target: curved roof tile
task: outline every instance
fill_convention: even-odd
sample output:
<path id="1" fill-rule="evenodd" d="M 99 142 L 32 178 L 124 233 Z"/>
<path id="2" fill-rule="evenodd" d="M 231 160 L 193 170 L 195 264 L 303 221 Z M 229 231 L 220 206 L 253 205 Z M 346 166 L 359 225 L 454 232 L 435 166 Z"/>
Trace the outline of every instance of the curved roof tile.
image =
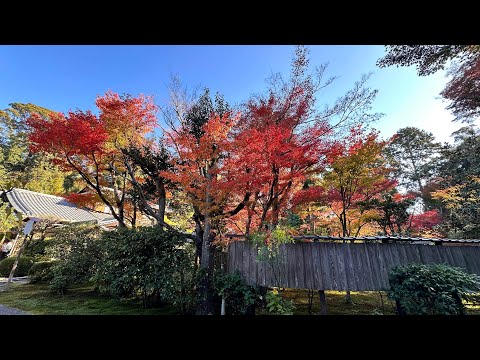
<path id="1" fill-rule="evenodd" d="M 27 216 L 47 219 L 55 219 L 68 222 L 77 222 L 94 221 L 100 224 L 110 223 L 116 221 L 114 217 L 110 214 L 98 213 L 81 208 L 61 197 L 17 188 L 14 188 L 10 191 L 6 192 L 7 199 L 15 210 Z"/>

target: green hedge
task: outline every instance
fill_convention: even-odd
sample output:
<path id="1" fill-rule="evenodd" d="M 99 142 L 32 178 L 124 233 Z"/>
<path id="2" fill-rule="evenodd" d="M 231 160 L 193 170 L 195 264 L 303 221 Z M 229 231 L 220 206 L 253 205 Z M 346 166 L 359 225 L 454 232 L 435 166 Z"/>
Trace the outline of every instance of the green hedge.
<path id="1" fill-rule="evenodd" d="M 458 315 L 467 313 L 461 299 L 468 299 L 473 293 L 480 290 L 480 277 L 474 274 L 466 273 L 462 268 L 457 268 L 442 264 L 435 264 L 421 265 L 411 264 L 393 268 L 390 273 L 389 279 L 391 288 L 388 296 L 397 302 L 397 312 L 400 314 L 413 315 Z"/>
<path id="2" fill-rule="evenodd" d="M 141 296 L 144 306 L 154 306 L 162 302 L 170 302 L 182 308 L 182 312 L 187 312 L 193 300 L 190 293 L 193 285 L 193 247 L 185 243 L 185 238 L 178 234 L 167 231 L 161 231 L 155 227 L 141 227 L 134 229 L 120 229 L 102 234 L 101 245 L 102 255 L 97 265 L 97 270 L 94 280 L 101 291 L 118 298 L 128 298 L 134 296 Z"/>
<path id="3" fill-rule="evenodd" d="M 34 264 L 30 269 L 28 274 L 30 278 L 30 282 L 33 283 L 43 282 L 47 282 L 52 280 L 54 275 L 53 272 L 53 266 L 59 261 L 42 261 Z"/>
<path id="4" fill-rule="evenodd" d="M 33 258 L 25 256 L 21 256 L 19 260 L 14 276 L 27 276 L 29 271 L 34 263 Z M 8 257 L 0 262 L 0 276 L 9 276 L 10 273 L 16 258 L 17 257 Z"/>
<path id="5" fill-rule="evenodd" d="M 102 253 L 99 240 L 100 230 L 98 227 L 84 224 L 72 224 L 59 230 L 51 240 L 49 240 L 46 249 L 46 256 L 57 261 L 51 266 L 52 274 L 50 286 L 53 291 L 63 294 L 70 285 L 88 282 L 95 271 L 96 265 L 100 260 Z"/>

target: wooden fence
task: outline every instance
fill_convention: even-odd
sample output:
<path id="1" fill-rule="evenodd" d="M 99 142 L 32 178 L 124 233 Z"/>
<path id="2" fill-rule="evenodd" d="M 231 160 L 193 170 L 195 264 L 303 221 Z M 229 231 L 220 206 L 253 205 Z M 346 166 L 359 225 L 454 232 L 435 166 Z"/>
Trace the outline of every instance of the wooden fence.
<path id="1" fill-rule="evenodd" d="M 249 285 L 257 285 L 271 287 L 299 288 L 308 289 L 368 291 L 372 290 L 384 290 L 389 288 L 388 274 L 392 267 L 399 265 L 414 263 L 420 264 L 443 263 L 466 269 L 468 272 L 480 275 L 480 246 L 439 246 L 418 244 L 346 243 L 321 242 L 317 243 L 298 243 L 282 245 L 276 258 L 265 261 L 259 261 L 258 248 L 245 241 L 234 241 L 229 245 L 227 267 L 229 272 L 239 271 Z"/>

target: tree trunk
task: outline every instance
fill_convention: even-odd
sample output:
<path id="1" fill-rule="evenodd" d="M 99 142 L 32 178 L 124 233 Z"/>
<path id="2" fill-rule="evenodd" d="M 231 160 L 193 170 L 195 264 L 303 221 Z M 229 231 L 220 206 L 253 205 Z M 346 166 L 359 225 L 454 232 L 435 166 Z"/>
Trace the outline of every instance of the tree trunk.
<path id="1" fill-rule="evenodd" d="M 268 199 L 263 206 L 263 210 L 258 231 L 262 231 L 265 227 L 265 220 L 269 209 L 271 208 L 274 201 L 277 200 L 278 195 L 279 194 L 275 192 L 278 191 L 278 171 L 274 165 L 272 169 L 273 177 L 272 183 L 269 190 L 267 198 Z M 277 217 L 277 223 L 278 221 L 278 215 L 272 214 L 272 218 Z M 275 227 L 276 223 L 272 220 L 272 222 Z M 278 202 L 277 205 L 278 208 Z"/>
<path id="2" fill-rule="evenodd" d="M 248 214 L 247 221 L 246 220 L 245 236 L 249 236 L 250 232 L 251 223 L 253 214 Z"/>
<path id="3" fill-rule="evenodd" d="M 166 199 L 166 195 L 165 186 L 163 182 L 164 181 L 159 181 L 157 187 L 159 195 L 158 206 L 159 206 L 157 224 L 162 231 L 164 227 L 163 224 L 165 220 Z"/>
<path id="4" fill-rule="evenodd" d="M 278 198 L 275 198 L 272 204 L 272 228 L 274 228 L 278 225 L 279 219 L 279 207 Z"/>
<path id="5" fill-rule="evenodd" d="M 268 210 L 268 204 L 267 204 L 263 206 L 262 216 L 261 217 L 259 226 L 258 230 L 259 232 L 263 230 L 265 227 L 265 221 Z"/>
<path id="6" fill-rule="evenodd" d="M 214 248 L 211 244 L 215 235 L 211 232 L 209 220 L 206 223 L 204 234 L 202 249 L 202 256 L 200 262 L 200 270 L 202 271 L 201 278 L 198 289 L 199 299 L 196 314 L 199 315 L 214 315 L 213 298 L 213 281 L 214 259 Z"/>
<path id="7" fill-rule="evenodd" d="M 314 296 L 314 289 L 308 289 L 308 314 L 311 315 L 312 315 L 313 302 Z"/>
<path id="8" fill-rule="evenodd" d="M 122 218 L 122 223 L 127 227 L 125 223 L 124 208 L 123 203 L 118 206 L 118 213 L 121 220 Z"/>
<path id="9" fill-rule="evenodd" d="M 394 235 L 395 231 L 394 226 L 390 221 L 389 223 L 389 227 L 392 235 Z"/>
<path id="10" fill-rule="evenodd" d="M 256 190 L 251 208 L 247 207 L 248 217 L 247 217 L 245 234 L 247 237 L 250 233 L 251 223 L 253 217 L 254 211 L 255 208 L 257 203 L 259 192 L 257 191 Z"/>
<path id="11" fill-rule="evenodd" d="M 346 211 L 345 210 L 341 212 L 340 219 L 342 226 L 342 236 L 344 237 L 348 236 L 347 219 L 346 215 Z M 351 304 L 352 303 L 350 291 L 351 290 L 347 290 L 346 292 L 345 301 L 347 304 Z M 345 240 L 342 241 L 345 242 Z"/>
<path id="12" fill-rule="evenodd" d="M 135 202 L 133 205 L 133 212 L 131 224 L 133 229 L 137 228 L 136 227 L 137 211 L 137 206 Z"/>
<path id="13" fill-rule="evenodd" d="M 347 220 L 346 213 L 347 212 L 343 211 L 340 216 L 341 226 L 342 224 L 342 236 L 344 237 L 348 236 Z"/>
<path id="14" fill-rule="evenodd" d="M 201 278 L 198 290 L 199 296 L 199 301 L 196 313 L 198 315 L 214 315 L 213 300 L 213 291 L 212 287 L 213 281 L 214 259 L 213 248 L 212 244 L 214 235 L 212 231 L 211 214 L 211 207 L 213 200 L 211 194 L 211 186 L 212 176 L 209 168 L 207 165 L 206 170 L 207 185 L 206 190 L 206 210 L 204 222 L 202 252 L 200 263 L 200 270 L 202 271 Z"/>
<path id="15" fill-rule="evenodd" d="M 312 212 L 311 208 L 311 204 L 309 202 L 308 206 L 308 210 L 307 208 L 308 214 L 308 219 L 310 227 L 310 232 L 313 234 L 315 234 L 315 223 L 313 214 L 310 212 Z"/>
<path id="16" fill-rule="evenodd" d="M 274 228 L 278 225 L 279 219 L 279 212 L 280 208 L 279 197 L 278 176 L 279 177 L 278 173 L 278 169 L 275 169 L 275 178 L 273 189 L 273 195 L 274 197 L 272 203 L 272 228 Z"/>
<path id="17" fill-rule="evenodd" d="M 196 258 L 197 256 L 199 261 L 200 261 L 202 256 L 202 247 L 203 241 L 204 231 L 201 225 L 200 220 L 198 216 L 194 216 L 195 226 L 195 239 L 194 239 L 196 247 Z"/>

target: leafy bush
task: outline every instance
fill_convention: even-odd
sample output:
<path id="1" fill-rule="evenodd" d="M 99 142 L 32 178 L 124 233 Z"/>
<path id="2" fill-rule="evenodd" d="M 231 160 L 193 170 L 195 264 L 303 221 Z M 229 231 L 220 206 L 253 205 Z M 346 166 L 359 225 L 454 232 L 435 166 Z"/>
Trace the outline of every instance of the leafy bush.
<path id="1" fill-rule="evenodd" d="M 280 315 L 292 315 L 295 308 L 293 301 L 288 299 L 284 299 L 279 293 L 277 289 L 274 289 L 266 293 L 266 308 L 270 313 Z"/>
<path id="2" fill-rule="evenodd" d="M 45 256 L 47 243 L 43 238 L 39 238 L 41 239 L 32 239 L 26 246 L 23 253 L 25 256 L 29 256 L 34 257 L 38 260 L 38 258 Z"/>
<path id="3" fill-rule="evenodd" d="M 52 259 L 57 260 L 52 266 L 52 271 L 53 277 L 50 283 L 52 290 L 63 294 L 66 289 L 73 284 L 89 281 L 93 275 L 97 264 L 101 256 L 101 245 L 99 240 L 100 230 L 98 227 L 90 225 L 69 225 L 57 232 L 53 239 L 49 240 L 46 250 L 46 254 Z"/>
<path id="4" fill-rule="evenodd" d="M 15 270 L 14 276 L 27 276 L 30 269 L 34 263 L 33 258 L 25 256 L 21 256 L 17 265 L 16 272 Z M 0 262 L 0 275 L 5 277 L 9 276 L 16 258 L 17 257 L 13 256 L 5 259 Z"/>
<path id="5" fill-rule="evenodd" d="M 461 299 L 468 299 L 471 292 L 480 290 L 480 277 L 476 275 L 467 273 L 462 269 L 444 265 L 437 264 L 421 265 L 412 264 L 393 268 L 390 273 L 389 278 L 391 288 L 388 294 L 389 297 L 397 302 L 397 306 L 399 314 L 431 315 L 435 314 L 452 315 L 465 314 L 465 308 Z"/>
<path id="6" fill-rule="evenodd" d="M 259 293 L 254 287 L 246 285 L 243 283 L 241 276 L 238 272 L 231 274 L 226 274 L 218 271 L 214 276 L 214 287 L 217 294 L 224 297 L 226 306 L 226 315 L 243 315 L 248 314 L 252 305 L 256 304 L 259 299 Z"/>
<path id="7" fill-rule="evenodd" d="M 28 274 L 30 278 L 30 282 L 33 283 L 43 282 L 47 282 L 52 280 L 54 276 L 53 271 L 53 266 L 58 262 L 54 261 L 41 261 L 34 264 L 30 269 Z"/>
<path id="8" fill-rule="evenodd" d="M 135 229 L 120 229 L 116 231 L 102 233 L 103 256 L 94 279 L 100 291 L 104 292 L 118 298 L 122 298 L 140 295 L 142 297 L 144 306 L 150 306 L 159 301 L 169 301 L 187 311 L 191 297 L 191 292 L 193 280 L 193 249 L 191 245 L 185 243 L 185 238 L 178 234 L 166 231 L 161 232 L 157 227 L 142 227 Z"/>

